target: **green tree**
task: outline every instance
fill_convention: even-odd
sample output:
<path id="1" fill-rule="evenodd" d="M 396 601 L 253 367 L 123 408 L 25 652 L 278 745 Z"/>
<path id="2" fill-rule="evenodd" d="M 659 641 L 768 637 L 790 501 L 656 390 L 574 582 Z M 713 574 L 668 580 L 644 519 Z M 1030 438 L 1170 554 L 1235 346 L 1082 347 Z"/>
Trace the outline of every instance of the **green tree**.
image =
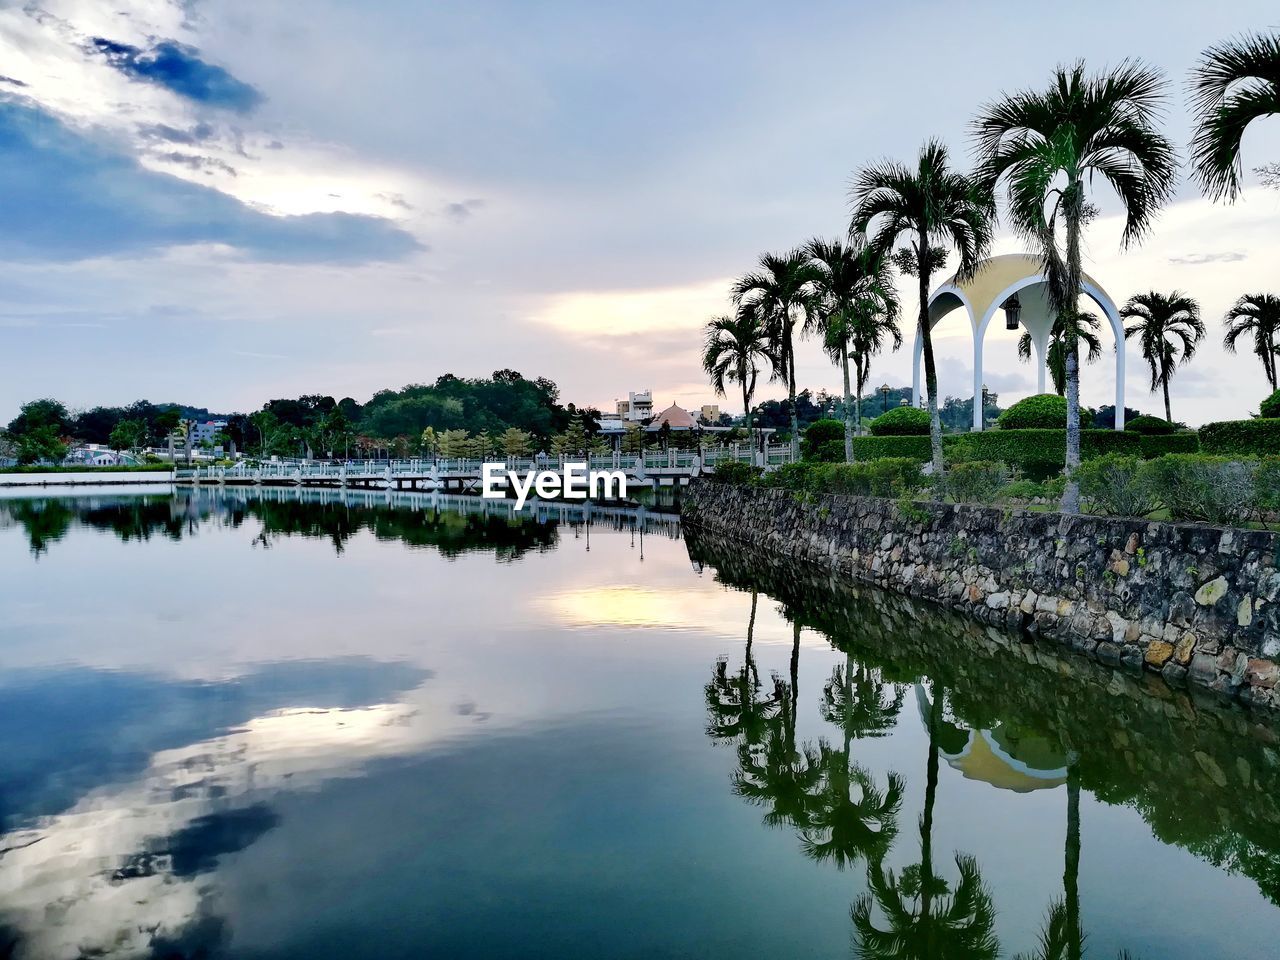
<path id="1" fill-rule="evenodd" d="M 1143 357 L 1151 370 L 1151 392 L 1162 389 L 1167 422 L 1172 423 L 1169 383 L 1178 363 L 1186 364 L 1192 359 L 1197 345 L 1206 333 L 1200 314 L 1199 303 L 1189 296 L 1177 291 L 1167 295 L 1156 291 L 1150 291 L 1132 296 L 1120 311 L 1121 319 L 1134 321 L 1125 327 L 1125 339 L 1138 338 Z"/>
<path id="2" fill-rule="evenodd" d="M 251 414 L 249 420 L 259 433 L 259 453 L 266 455 L 269 440 L 279 428 L 280 422 L 276 415 L 270 410 L 264 409 Z"/>
<path id="3" fill-rule="evenodd" d="M 429 426 L 422 431 L 420 442 L 423 451 L 426 456 L 433 457 L 437 455 L 439 450 L 439 438 L 434 428 Z"/>
<path id="4" fill-rule="evenodd" d="M 60 437 L 57 427 L 51 424 L 30 427 L 14 438 L 17 445 L 17 459 L 20 466 L 44 461 L 58 464 L 67 456 L 68 446 Z"/>
<path id="5" fill-rule="evenodd" d="M 951 169 L 947 150 L 937 139 L 924 143 L 915 169 L 888 160 L 862 169 L 855 176 L 851 195 L 855 207 L 850 230 L 870 236 L 872 247 L 883 254 L 904 243 L 904 252 L 897 262 L 917 278 L 919 299 L 918 331 L 922 341 L 929 412 L 933 471 L 940 478 L 944 471 L 936 369 L 928 312 L 929 291 L 932 274 L 943 266 L 946 253 L 952 249 L 959 255 L 958 278 L 970 277 L 991 244 L 992 208 L 989 191 L 985 193 L 972 179 Z"/>
<path id="6" fill-rule="evenodd" d="M 552 439 L 552 451 L 558 455 L 571 456 L 584 456 L 589 448 L 590 442 L 583 417 L 579 416 L 571 420 L 566 430 Z"/>
<path id="7" fill-rule="evenodd" d="M 898 302 L 888 260 L 884 253 L 871 248 L 861 237 L 848 243 L 815 239 L 806 246 L 817 272 L 810 326 L 821 334 L 825 350 L 840 367 L 842 373 L 845 462 L 852 462 L 855 425 L 861 423 L 861 395 L 866 387 L 872 357 L 880 352 L 886 339 L 891 340 L 895 350 L 901 346 L 902 338 L 898 326 Z M 854 361 L 855 391 L 851 389 L 849 359 Z"/>
<path id="8" fill-rule="evenodd" d="M 138 420 L 122 420 L 112 429 L 109 440 L 110 447 L 115 450 L 134 450 L 142 445 L 145 441 L 147 430 L 145 422 Z"/>
<path id="9" fill-rule="evenodd" d="M 533 438 L 529 432 L 516 427 L 509 427 L 502 433 L 499 444 L 504 456 L 513 458 L 526 457 L 533 451 Z"/>
<path id="10" fill-rule="evenodd" d="M 1240 191 L 1241 145 L 1246 128 L 1256 119 L 1280 113 L 1280 34 L 1252 34 L 1210 47 L 1191 72 L 1191 88 L 1195 127 L 1191 143 L 1192 172 L 1205 193 L 1216 200 L 1234 200 Z M 1266 179 L 1277 175 L 1275 165 L 1269 165 L 1257 171 Z"/>
<path id="11" fill-rule="evenodd" d="M 52 427 L 57 436 L 70 436 L 72 424 L 70 416 L 65 405 L 53 398 L 42 398 L 22 404 L 18 416 L 8 424 L 8 434 L 17 441 L 22 434 L 42 427 Z"/>
<path id="12" fill-rule="evenodd" d="M 622 452 L 632 455 L 639 455 L 644 451 L 645 432 L 637 423 L 629 423 L 625 425 L 623 436 L 621 440 L 621 446 Z"/>
<path id="13" fill-rule="evenodd" d="M 1280 358 L 1280 297 L 1272 294 L 1261 293 L 1242 296 L 1227 313 L 1224 320 L 1227 329 L 1224 339 L 1224 345 L 1229 352 L 1235 353 L 1238 340 L 1245 336 L 1253 339 L 1253 351 L 1262 363 L 1267 380 L 1273 391 L 1278 388 L 1278 368 Z"/>
<path id="14" fill-rule="evenodd" d="M 1065 513 L 1079 513 L 1079 486 L 1073 474 L 1080 464 L 1079 339 L 1079 300 L 1083 292 L 1082 231 L 1095 209 L 1086 200 L 1086 185 L 1096 177 L 1110 184 L 1126 209 L 1122 245 L 1129 246 L 1148 232 L 1156 214 L 1172 193 L 1176 174 L 1176 155 L 1171 143 L 1155 126 L 1164 101 L 1164 81 L 1159 73 L 1131 60 L 1104 74 L 1088 76 L 1082 63 L 1057 69 L 1047 90 L 1016 92 L 984 107 L 974 123 L 982 186 L 993 193 L 1002 182 L 1007 188 L 1009 217 L 1016 229 L 1040 247 L 1045 264 L 1051 306 L 1063 317 L 1068 414 L 1065 458 L 1067 481 L 1061 508 Z"/>
<path id="15" fill-rule="evenodd" d="M 769 353 L 777 359 L 776 373 L 787 384 L 793 457 L 797 455 L 800 436 L 796 407 L 795 330 L 808 311 L 816 273 L 806 252 L 796 249 L 780 254 L 765 254 L 760 258 L 757 270 L 742 277 L 732 286 L 732 297 L 736 306 L 749 308 L 759 316 L 769 339 Z"/>
<path id="16" fill-rule="evenodd" d="M 439 434 L 439 451 L 441 458 L 454 459 L 465 457 L 469 451 L 470 436 L 467 430 L 446 430 Z"/>
<path id="17" fill-rule="evenodd" d="M 738 383 L 741 391 L 745 418 L 749 418 L 751 400 L 754 395 L 758 376 L 763 362 L 768 362 L 775 372 L 780 368 L 774 357 L 767 329 L 760 319 L 759 312 L 751 305 L 739 306 L 734 316 L 721 316 L 709 321 L 705 327 L 705 340 L 702 360 L 703 368 L 718 396 L 727 396 L 726 382 Z"/>

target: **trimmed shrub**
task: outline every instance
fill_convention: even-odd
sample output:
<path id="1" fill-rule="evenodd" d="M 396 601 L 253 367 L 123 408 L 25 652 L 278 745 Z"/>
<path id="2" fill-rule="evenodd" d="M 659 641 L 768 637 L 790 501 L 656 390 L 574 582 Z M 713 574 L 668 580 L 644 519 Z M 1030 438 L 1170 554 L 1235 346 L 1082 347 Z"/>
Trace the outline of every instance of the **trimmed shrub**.
<path id="1" fill-rule="evenodd" d="M 908 406 L 902 406 L 890 410 L 873 420 L 870 425 L 871 433 L 875 436 L 927 436 L 930 431 L 930 417 L 927 411 Z"/>
<path id="2" fill-rule="evenodd" d="M 750 483 L 760 475 L 761 471 L 759 467 L 740 461 L 727 460 L 715 464 L 711 478 L 714 482 L 740 484 Z"/>
<path id="3" fill-rule="evenodd" d="M 1204 425 L 1199 431 L 1200 448 L 1204 453 L 1219 455 L 1231 454 L 1249 456 L 1268 456 L 1280 453 L 1280 418 L 1254 418 L 1256 419 L 1217 422 Z"/>
<path id="4" fill-rule="evenodd" d="M 1067 400 L 1054 394 L 1038 394 L 1026 398 L 1016 403 L 999 415 L 998 422 L 1001 429 L 1065 429 L 1067 422 Z"/>
<path id="5" fill-rule="evenodd" d="M 953 435 L 944 438 L 944 445 L 951 463 L 974 461 L 998 461 L 1017 468 L 1034 480 L 1043 480 L 1061 471 L 1065 465 L 1066 429 L 1001 429 L 996 430 Z M 1081 430 L 1081 458 L 1085 460 L 1111 453 L 1141 454 L 1141 435 L 1111 430 Z"/>
<path id="6" fill-rule="evenodd" d="M 957 503 L 993 503 L 1008 479 L 1009 471 L 1004 463 L 992 461 L 970 461 L 955 464 L 948 470 L 945 480 L 946 493 Z"/>
<path id="7" fill-rule="evenodd" d="M 1226 457 L 1184 454 L 1164 455 L 1148 463 L 1146 469 L 1150 471 L 1159 494 L 1174 519 L 1202 521 L 1221 524 L 1236 524 L 1248 517 L 1254 502 L 1254 464 Z"/>
<path id="8" fill-rule="evenodd" d="M 1144 517 L 1159 507 L 1160 501 L 1154 472 L 1145 461 L 1137 457 L 1113 454 L 1082 462 L 1076 475 L 1080 485 L 1081 495 L 1093 509 L 1113 515 L 1131 517 Z"/>
<path id="9" fill-rule="evenodd" d="M 999 491 L 998 498 L 1003 501 L 1018 502 L 1026 502 L 1038 499 L 1045 499 L 1050 497 L 1045 484 L 1039 483 L 1026 479 L 1019 479 L 1008 483 Z"/>
<path id="10" fill-rule="evenodd" d="M 1195 431 L 1182 431 L 1165 435 L 1139 434 L 1141 454 L 1144 458 L 1149 459 L 1172 453 L 1196 453 L 1200 451 L 1199 437 Z"/>
<path id="11" fill-rule="evenodd" d="M 780 488 L 798 492 L 805 492 L 811 488 L 816 470 L 821 465 L 805 462 L 785 464 L 767 473 L 762 474 L 759 481 L 763 486 Z"/>
<path id="12" fill-rule="evenodd" d="M 1146 415 L 1141 415 L 1125 423 L 1124 430 L 1149 435 L 1165 435 L 1175 433 L 1176 427 L 1168 421 L 1158 417 Z"/>
<path id="13" fill-rule="evenodd" d="M 861 461 L 888 458 L 908 458 L 923 463 L 931 459 L 930 437 L 926 436 L 877 436 L 855 437 L 853 441 L 854 456 L 856 461 Z M 843 459 L 843 447 L 841 443 L 841 459 Z"/>
<path id="14" fill-rule="evenodd" d="M 845 427 L 844 421 L 833 419 L 821 419 L 815 421 L 806 428 L 801 439 L 801 454 L 804 459 L 822 462 L 840 462 L 844 460 L 844 450 L 843 446 Z"/>
<path id="15" fill-rule="evenodd" d="M 1280 390 L 1277 390 L 1268 397 L 1262 401 L 1260 405 L 1259 416 L 1263 418 L 1273 419 L 1280 418 Z"/>

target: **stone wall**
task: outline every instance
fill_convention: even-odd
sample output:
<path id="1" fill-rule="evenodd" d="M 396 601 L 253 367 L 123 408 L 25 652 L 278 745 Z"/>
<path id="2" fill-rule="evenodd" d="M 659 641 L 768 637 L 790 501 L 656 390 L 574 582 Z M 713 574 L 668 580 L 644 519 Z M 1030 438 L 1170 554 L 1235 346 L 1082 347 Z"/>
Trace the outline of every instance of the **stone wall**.
<path id="1" fill-rule="evenodd" d="M 953 607 L 985 623 L 1023 630 L 1067 645 L 1108 665 L 1159 672 L 1171 686 L 1198 685 L 1268 708 L 1280 708 L 1280 534 L 1261 531 L 922 502 L 900 504 L 890 500 L 824 495 L 802 499 L 788 491 L 699 481 L 684 496 L 682 515 L 687 524 L 752 544 L 777 556 L 828 566 L 841 576 Z"/>

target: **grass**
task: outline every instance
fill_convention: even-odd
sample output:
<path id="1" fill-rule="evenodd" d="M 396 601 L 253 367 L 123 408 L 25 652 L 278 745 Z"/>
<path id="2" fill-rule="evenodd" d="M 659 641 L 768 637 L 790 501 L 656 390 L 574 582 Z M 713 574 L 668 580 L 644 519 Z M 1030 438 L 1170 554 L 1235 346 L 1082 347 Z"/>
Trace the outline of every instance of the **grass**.
<path id="1" fill-rule="evenodd" d="M 54 466 L 32 465 L 9 467 L 0 467 L 0 473 L 35 474 L 79 473 L 107 473 L 172 471 L 173 465 L 163 464 L 153 464 L 110 466 Z"/>

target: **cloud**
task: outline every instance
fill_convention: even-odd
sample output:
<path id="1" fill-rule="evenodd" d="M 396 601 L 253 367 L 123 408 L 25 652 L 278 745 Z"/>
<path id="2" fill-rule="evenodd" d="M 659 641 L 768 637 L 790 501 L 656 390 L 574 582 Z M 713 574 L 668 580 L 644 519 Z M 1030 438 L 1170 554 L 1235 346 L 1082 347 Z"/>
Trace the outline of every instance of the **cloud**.
<path id="1" fill-rule="evenodd" d="M 461 201 L 446 203 L 443 212 L 446 217 L 456 223 L 464 222 L 484 207 L 485 201 L 481 198 L 468 198 Z"/>
<path id="2" fill-rule="evenodd" d="M 74 260 L 102 256 L 141 254 L 176 245 L 217 244 L 233 247 L 255 259 L 272 262 L 366 262 L 398 259 L 423 248 L 416 239 L 392 222 L 375 216 L 335 212 L 276 217 L 212 189 L 141 167 L 136 160 L 83 133 L 76 132 L 29 103 L 0 98 L 0 207 L 5 210 L 6 228 L 0 239 L 0 257 L 19 260 Z"/>
<path id="3" fill-rule="evenodd" d="M 24 87 L 28 86 L 25 82 L 11 77 L 0 75 L 0 84 L 5 84 L 20 87 Z"/>
<path id="4" fill-rule="evenodd" d="M 1201 253 L 1170 257 L 1167 262 L 1174 265 L 1197 266 L 1218 263 L 1228 263 L 1245 261 L 1248 257 L 1245 253 L 1236 251 L 1219 253 Z"/>
<path id="5" fill-rule="evenodd" d="M 139 134 L 146 140 L 160 141 L 191 146 L 205 141 L 212 137 L 215 131 L 211 125 L 206 123 L 200 123 L 187 130 L 179 129 L 164 123 L 142 124 L 138 129 Z"/>
<path id="6" fill-rule="evenodd" d="M 132 79 L 154 84 L 194 102 L 246 114 L 263 101 L 263 96 L 256 88 L 234 77 L 223 68 L 203 61 L 195 48 L 169 40 L 161 40 L 148 50 L 100 37 L 93 37 L 90 49 L 103 55 L 111 66 Z"/>

